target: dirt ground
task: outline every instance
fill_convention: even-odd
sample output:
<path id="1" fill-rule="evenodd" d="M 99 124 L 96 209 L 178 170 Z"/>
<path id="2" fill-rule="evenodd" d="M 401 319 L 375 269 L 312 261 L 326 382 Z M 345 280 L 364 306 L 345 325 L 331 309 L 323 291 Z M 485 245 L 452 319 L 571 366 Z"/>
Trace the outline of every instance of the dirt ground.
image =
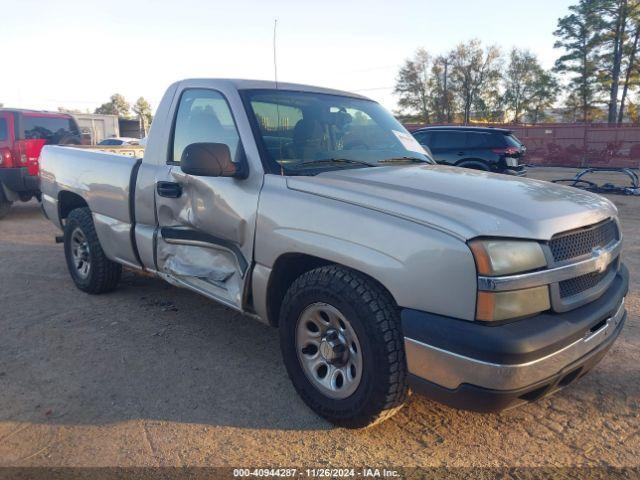
<path id="1" fill-rule="evenodd" d="M 610 196 L 620 210 L 626 242 L 624 256 L 633 280 L 627 302 L 629 316 L 625 329 L 608 355 L 590 374 L 553 397 L 497 415 L 476 414 L 452 409 L 416 396 L 396 417 L 377 427 L 362 431 L 338 430 L 316 416 L 298 398 L 281 363 L 277 331 L 187 291 L 178 289 L 152 278 L 127 273 L 118 291 L 102 296 L 88 296 L 75 289 L 66 270 L 62 246 L 54 243 L 55 228 L 43 218 L 36 203 L 18 204 L 0 225 L 0 466 L 330 466 L 570 466 L 583 465 L 640 466 L 640 334 L 638 281 L 640 270 L 640 197 Z M 565 175 L 568 169 L 532 169 L 530 177 L 547 179 Z"/>

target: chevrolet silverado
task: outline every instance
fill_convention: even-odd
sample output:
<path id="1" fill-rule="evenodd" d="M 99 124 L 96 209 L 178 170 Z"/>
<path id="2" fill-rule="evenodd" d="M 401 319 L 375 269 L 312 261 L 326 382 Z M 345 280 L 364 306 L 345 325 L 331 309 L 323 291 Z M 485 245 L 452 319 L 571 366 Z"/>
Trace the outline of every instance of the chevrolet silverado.
<path id="1" fill-rule="evenodd" d="M 80 290 L 94 295 L 116 289 L 123 266 L 153 274 L 175 285 L 192 290 L 279 329 L 283 362 L 298 393 L 314 411 L 340 426 L 361 427 L 381 421 L 400 409 L 411 390 L 453 406 L 478 411 L 496 411 L 532 401 L 561 389 L 586 374 L 606 353 L 624 326 L 628 273 L 620 258 L 622 238 L 616 207 L 602 196 L 545 182 L 437 165 L 412 136 L 379 103 L 355 94 L 307 86 L 263 81 L 196 79 L 171 84 L 157 110 L 143 159 L 66 147 L 44 146 L 41 159 L 41 190 L 45 215 L 63 231 L 64 252 L 71 277 Z"/>

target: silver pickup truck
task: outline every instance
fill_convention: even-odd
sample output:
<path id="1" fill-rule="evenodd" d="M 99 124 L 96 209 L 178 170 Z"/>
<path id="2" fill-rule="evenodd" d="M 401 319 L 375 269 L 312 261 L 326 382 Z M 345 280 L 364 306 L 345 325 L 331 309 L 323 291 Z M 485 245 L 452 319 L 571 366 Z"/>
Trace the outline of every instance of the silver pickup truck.
<path id="1" fill-rule="evenodd" d="M 628 287 L 628 272 L 620 260 L 622 237 L 615 206 L 601 196 L 544 182 L 510 177 L 452 167 L 437 166 L 407 131 L 377 103 L 355 94 L 307 86 L 258 81 L 201 79 L 180 81 L 169 87 L 156 113 L 143 159 L 63 147 L 44 147 L 41 159 L 41 189 L 45 215 L 63 231 L 64 250 L 71 277 L 80 290 L 94 294 L 115 290 L 124 266 L 154 274 L 177 286 L 185 287 L 279 329 L 284 362 L 296 390 L 313 410 L 336 424 L 352 427 L 369 425 L 389 417 L 403 405 L 410 389 L 456 407 L 480 411 L 494 411 L 532 401 L 559 390 L 587 373 L 605 354 L 622 329 L 626 316 L 624 300 Z"/>

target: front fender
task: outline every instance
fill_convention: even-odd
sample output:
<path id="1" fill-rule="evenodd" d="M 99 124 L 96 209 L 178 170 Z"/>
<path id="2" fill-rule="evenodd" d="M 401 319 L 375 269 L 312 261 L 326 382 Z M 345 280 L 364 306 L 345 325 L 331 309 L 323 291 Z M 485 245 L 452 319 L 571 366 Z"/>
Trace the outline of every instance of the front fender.
<path id="1" fill-rule="evenodd" d="M 258 265 L 271 269 L 280 256 L 290 253 L 303 253 L 352 268 L 368 275 L 382 284 L 391 294 L 399 306 L 471 320 L 475 317 L 476 285 L 475 263 L 470 251 L 463 241 L 446 233 L 403 219 L 366 208 L 311 194 L 287 189 L 281 177 L 267 176 L 261 195 L 255 246 L 255 260 Z"/>

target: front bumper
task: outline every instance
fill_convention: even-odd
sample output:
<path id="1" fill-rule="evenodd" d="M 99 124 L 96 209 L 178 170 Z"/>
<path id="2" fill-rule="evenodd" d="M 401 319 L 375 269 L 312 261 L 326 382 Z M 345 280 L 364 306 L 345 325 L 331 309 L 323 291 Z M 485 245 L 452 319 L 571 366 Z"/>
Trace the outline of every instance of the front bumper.
<path id="1" fill-rule="evenodd" d="M 628 271 L 623 266 L 607 291 L 595 301 L 566 313 L 546 313 L 504 325 L 490 326 L 404 309 L 402 316 L 407 361 L 412 388 L 438 401 L 460 408 L 478 411 L 497 411 L 540 398 L 554 392 L 587 373 L 605 354 L 620 333 L 626 318 L 624 299 L 628 289 Z"/>
<path id="2" fill-rule="evenodd" d="M 29 175 L 27 167 L 19 167 L 17 168 L 0 168 L 0 183 L 7 189 L 18 194 L 35 195 L 39 190 L 39 179 L 37 176 Z"/>

